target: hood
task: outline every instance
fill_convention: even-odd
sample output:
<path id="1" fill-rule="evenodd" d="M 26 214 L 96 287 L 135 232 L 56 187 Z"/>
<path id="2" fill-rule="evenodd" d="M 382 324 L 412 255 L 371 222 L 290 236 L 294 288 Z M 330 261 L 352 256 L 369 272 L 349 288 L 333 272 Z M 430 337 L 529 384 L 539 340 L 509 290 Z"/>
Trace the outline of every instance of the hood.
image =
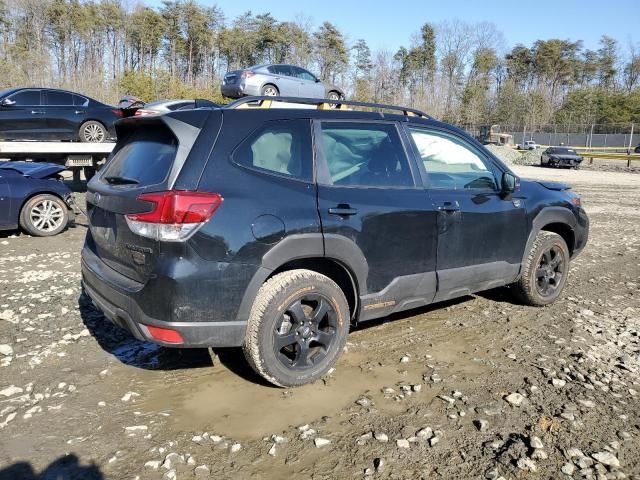
<path id="1" fill-rule="evenodd" d="M 11 170 L 21 173 L 23 176 L 36 179 L 43 179 L 61 172 L 65 170 L 65 167 L 57 164 L 40 162 L 11 161 L 0 163 L 0 169 Z"/>
<path id="2" fill-rule="evenodd" d="M 558 182 L 540 181 L 535 182 L 550 190 L 559 191 L 569 190 L 572 188 L 570 185 L 563 183 Z"/>

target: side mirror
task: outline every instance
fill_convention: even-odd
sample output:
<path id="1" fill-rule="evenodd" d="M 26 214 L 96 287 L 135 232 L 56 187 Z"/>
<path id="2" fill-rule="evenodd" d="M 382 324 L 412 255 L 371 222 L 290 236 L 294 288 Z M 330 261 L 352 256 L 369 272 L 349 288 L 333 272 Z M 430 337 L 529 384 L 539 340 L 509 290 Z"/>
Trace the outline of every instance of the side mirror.
<path id="1" fill-rule="evenodd" d="M 315 83 L 320 83 L 321 81 L 319 78 L 315 77 Z"/>
<path id="2" fill-rule="evenodd" d="M 0 105 L 5 106 L 10 106 L 15 104 L 16 102 L 8 98 L 5 98 L 0 101 Z"/>
<path id="3" fill-rule="evenodd" d="M 504 196 L 508 196 L 514 192 L 519 188 L 519 178 L 509 172 L 504 172 L 502 176 L 501 183 L 501 192 Z"/>

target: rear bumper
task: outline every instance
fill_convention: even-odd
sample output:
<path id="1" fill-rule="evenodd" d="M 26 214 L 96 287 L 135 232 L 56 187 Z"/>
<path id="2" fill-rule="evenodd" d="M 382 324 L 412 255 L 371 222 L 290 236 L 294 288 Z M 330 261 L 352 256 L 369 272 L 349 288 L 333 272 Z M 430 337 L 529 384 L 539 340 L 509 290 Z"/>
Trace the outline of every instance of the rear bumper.
<path id="1" fill-rule="evenodd" d="M 84 248 L 82 258 L 82 286 L 84 291 L 111 322 L 128 331 L 136 338 L 140 340 L 153 342 L 167 347 L 190 348 L 215 347 L 235 347 L 243 344 L 247 324 L 243 321 L 204 322 L 178 322 L 162 320 L 148 316 L 142 309 L 136 300 L 140 285 L 132 281 L 123 287 L 115 285 L 107 278 L 117 272 L 107 272 L 108 267 L 104 265 Z M 152 337 L 146 326 L 153 326 L 178 331 L 185 342 L 178 344 L 159 341 Z"/>
<path id="2" fill-rule="evenodd" d="M 230 98 L 239 98 L 246 95 L 242 86 L 238 84 L 231 84 L 227 85 L 221 85 L 221 92 L 225 97 Z"/>

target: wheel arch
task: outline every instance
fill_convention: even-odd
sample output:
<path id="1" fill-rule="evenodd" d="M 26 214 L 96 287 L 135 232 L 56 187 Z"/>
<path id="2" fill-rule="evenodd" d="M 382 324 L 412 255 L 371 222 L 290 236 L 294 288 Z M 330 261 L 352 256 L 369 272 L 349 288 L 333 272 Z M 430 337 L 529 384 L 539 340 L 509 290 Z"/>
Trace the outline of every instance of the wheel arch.
<path id="1" fill-rule="evenodd" d="M 36 190 L 29 193 L 24 199 L 20 205 L 18 212 L 18 216 L 20 216 L 25 205 L 33 198 L 39 195 L 48 194 L 56 197 L 61 200 L 67 209 L 70 210 L 68 205 L 64 198 L 60 193 L 53 190 L 47 189 L 42 190 Z"/>
<path id="2" fill-rule="evenodd" d="M 261 264 L 249 282 L 243 295 L 236 317 L 239 322 L 248 320 L 257 292 L 266 281 L 273 276 L 284 271 L 301 268 L 311 270 L 331 278 L 343 291 L 348 302 L 352 319 L 356 319 L 360 308 L 360 295 L 366 292 L 366 276 L 368 269 L 362 253 L 354 244 L 344 245 L 341 251 L 342 255 L 325 255 L 325 242 L 331 245 L 337 241 L 332 234 L 324 236 L 320 233 L 307 233 L 288 236 L 270 249 L 262 258 Z M 348 261 L 351 257 L 355 262 L 364 261 L 366 265 L 355 265 Z M 349 242 L 346 238 L 340 243 Z"/>
<path id="3" fill-rule="evenodd" d="M 267 86 L 273 86 L 280 94 L 280 90 L 278 86 L 275 82 L 271 80 L 266 80 L 260 87 L 260 94 L 262 94 L 262 90 Z"/>
<path id="4" fill-rule="evenodd" d="M 568 208 L 562 207 L 546 207 L 541 210 L 533 220 L 532 225 L 522 257 L 522 263 L 523 265 L 536 237 L 540 231 L 547 231 L 559 234 L 565 241 L 572 257 L 575 246 L 575 234 L 574 230 L 577 223 L 575 216 Z"/>

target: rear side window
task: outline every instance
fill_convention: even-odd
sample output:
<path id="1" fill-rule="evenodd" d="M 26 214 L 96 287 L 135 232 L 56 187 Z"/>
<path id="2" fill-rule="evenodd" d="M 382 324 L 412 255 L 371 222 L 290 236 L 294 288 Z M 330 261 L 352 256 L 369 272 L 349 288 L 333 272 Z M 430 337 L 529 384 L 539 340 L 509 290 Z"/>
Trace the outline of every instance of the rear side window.
<path id="1" fill-rule="evenodd" d="M 113 156 L 105 168 L 102 178 L 111 177 L 119 177 L 134 180 L 140 185 L 154 185 L 163 182 L 167 177 L 177 153 L 178 143 L 176 138 L 168 128 L 155 125 L 147 128 L 141 128 L 136 130 L 125 139 L 125 144 Z"/>
<path id="2" fill-rule="evenodd" d="M 339 186 L 386 187 L 413 187 L 414 183 L 408 162 L 398 134 L 394 125 L 390 124 L 374 124 L 323 122 L 321 126 L 322 138 L 321 145 L 332 185 Z"/>
<path id="3" fill-rule="evenodd" d="M 52 91 L 46 91 L 46 104 L 50 106 L 70 106 L 74 104 L 73 98 L 72 94 L 64 92 Z"/>
<path id="4" fill-rule="evenodd" d="M 274 121 L 268 122 L 257 131 L 252 134 L 237 147 L 232 155 L 232 160 L 239 165 L 260 171 L 308 181 L 312 179 L 312 160 L 309 121 L 302 119 L 292 120 Z"/>
<path id="5" fill-rule="evenodd" d="M 14 101 L 16 106 L 39 106 L 41 103 L 39 90 L 25 90 L 16 93 L 7 98 Z"/>
<path id="6" fill-rule="evenodd" d="M 75 95 L 74 93 L 73 98 L 73 104 L 76 106 L 84 106 L 88 103 L 88 99 L 79 95 Z"/>

